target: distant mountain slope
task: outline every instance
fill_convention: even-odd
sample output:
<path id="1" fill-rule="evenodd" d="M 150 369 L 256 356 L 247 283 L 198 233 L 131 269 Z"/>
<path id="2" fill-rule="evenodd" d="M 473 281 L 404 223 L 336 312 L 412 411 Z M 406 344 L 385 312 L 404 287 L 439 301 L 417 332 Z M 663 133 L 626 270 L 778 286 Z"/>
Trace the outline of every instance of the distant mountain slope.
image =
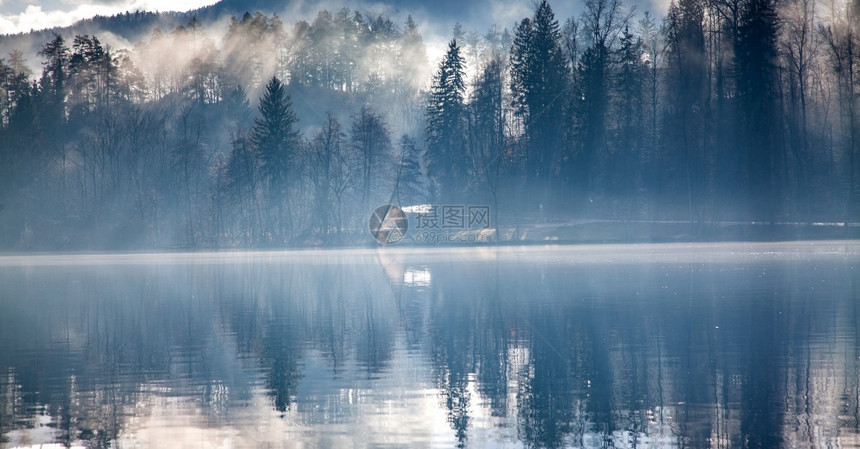
<path id="1" fill-rule="evenodd" d="M 268 15 L 274 13 L 279 14 L 289 29 L 297 20 L 304 19 L 310 20 L 322 9 L 334 10 L 348 8 L 364 13 L 390 15 L 399 22 L 408 14 L 412 15 L 418 23 L 422 33 L 449 35 L 452 26 L 458 22 L 463 24 L 466 30 L 474 30 L 482 33 L 492 24 L 510 27 L 518 20 L 531 14 L 534 6 L 530 0 L 514 1 L 496 0 L 474 1 L 452 0 L 436 0 L 429 2 L 422 0 L 348 0 L 329 1 L 307 0 L 223 0 L 209 6 L 185 12 L 131 12 L 108 17 L 100 16 L 80 21 L 70 26 L 9 35 L 0 35 L 0 58 L 4 58 L 14 49 L 22 50 L 33 68 L 39 67 L 37 51 L 56 34 L 64 36 L 70 42 L 75 35 L 89 34 L 98 36 L 102 42 L 113 46 L 126 47 L 146 39 L 155 27 L 167 32 L 181 25 L 187 24 L 194 17 L 205 26 L 213 24 L 220 19 L 232 16 L 240 17 L 243 13 L 259 11 Z M 552 1 L 558 20 L 562 22 L 576 12 L 574 3 L 567 0 Z M 631 0 L 635 4 L 645 0 Z"/>
<path id="2" fill-rule="evenodd" d="M 170 30 L 189 21 L 194 14 L 174 12 L 155 13 L 151 12 L 131 12 L 108 17 L 104 16 L 98 16 L 77 22 L 71 26 L 47 29 L 11 35 L 0 36 L 0 58 L 5 58 L 12 50 L 22 50 L 31 66 L 35 66 L 39 63 L 33 60 L 40 48 L 56 34 L 62 35 L 71 44 L 72 38 L 76 35 L 97 35 L 103 42 L 116 46 L 123 46 L 132 45 L 141 38 L 149 34 L 155 28 Z"/>
<path id="3" fill-rule="evenodd" d="M 186 24 L 194 17 L 205 26 L 210 25 L 223 18 L 234 16 L 239 17 L 246 12 L 260 11 L 265 14 L 280 14 L 288 28 L 299 19 L 311 19 L 319 10 L 349 8 L 364 12 L 396 14 L 433 14 L 432 20 L 446 22 L 452 9 L 460 2 L 453 0 L 439 0 L 428 9 L 423 2 L 412 0 L 391 0 L 373 3 L 353 0 L 334 2 L 279 0 L 223 0 L 212 5 L 185 12 L 129 12 L 112 16 L 98 16 L 77 22 L 71 26 L 53 28 L 9 35 L 0 35 L 0 58 L 5 58 L 13 49 L 21 50 L 29 60 L 31 66 L 36 67 L 39 63 L 33 60 L 40 48 L 56 34 L 64 36 L 70 44 L 73 36 L 86 34 L 98 36 L 102 42 L 115 46 L 126 47 L 146 38 L 156 27 L 164 31 L 170 31 L 178 26 Z M 464 10 L 461 5 L 460 12 L 461 17 Z"/>
<path id="4" fill-rule="evenodd" d="M 33 59 L 41 47 L 56 34 L 62 35 L 70 44 L 74 35 L 97 35 L 102 42 L 115 46 L 123 47 L 133 45 L 148 36 L 156 27 L 166 32 L 186 24 L 195 16 L 204 26 L 214 23 L 221 17 L 240 16 L 245 12 L 261 11 L 267 14 L 282 12 L 292 0 L 227 0 L 199 9 L 182 12 L 128 12 L 112 16 L 96 16 L 90 19 L 82 20 L 68 27 L 59 27 L 9 35 L 0 35 L 0 58 L 5 58 L 13 49 L 21 50 L 29 60 L 31 66 L 39 65 Z"/>
<path id="5" fill-rule="evenodd" d="M 212 19 L 227 14 L 232 15 L 241 14 L 247 11 L 260 11 L 266 13 L 296 12 L 306 15 L 324 9 L 335 10 L 344 7 L 365 12 L 397 14 L 419 16 L 428 20 L 448 22 L 455 21 L 470 23 L 481 13 L 486 20 L 488 5 L 506 3 L 501 1 L 425 0 L 350 0 L 330 1 L 308 0 L 304 1 L 284 0 L 223 0 L 210 6 L 192 12 L 200 18 Z M 554 2 L 560 5 L 569 0 L 561 0 Z M 532 9 L 531 2 L 526 1 L 526 5 Z"/>

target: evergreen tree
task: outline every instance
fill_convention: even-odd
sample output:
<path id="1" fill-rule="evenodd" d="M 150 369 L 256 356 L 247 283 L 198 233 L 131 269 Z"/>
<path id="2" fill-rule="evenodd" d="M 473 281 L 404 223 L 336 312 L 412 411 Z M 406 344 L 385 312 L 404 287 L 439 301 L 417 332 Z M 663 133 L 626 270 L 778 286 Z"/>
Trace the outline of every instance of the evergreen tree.
<path id="1" fill-rule="evenodd" d="M 613 42 L 620 26 L 620 0 L 587 0 L 582 18 L 582 28 L 587 44 L 576 67 L 574 94 L 574 102 L 571 113 L 576 141 L 574 165 L 571 169 L 572 177 L 576 178 L 580 189 L 585 192 L 598 190 L 599 182 L 603 177 L 598 175 L 599 162 L 606 160 L 608 151 L 607 144 L 607 114 L 609 110 L 612 74 L 611 59 Z"/>
<path id="2" fill-rule="evenodd" d="M 44 68 L 40 82 L 40 87 L 43 94 L 53 103 L 60 103 L 65 100 L 66 88 L 65 84 L 69 74 L 69 49 L 66 45 L 63 37 L 59 35 L 55 35 L 54 39 L 47 43 L 39 53 L 45 60 L 43 63 Z"/>
<path id="3" fill-rule="evenodd" d="M 561 46 L 561 33 L 559 25 L 549 4 L 544 0 L 538 5 L 532 20 L 524 19 L 517 29 L 511 54 L 511 88 L 515 113 L 523 122 L 523 135 L 526 151 L 526 179 L 532 188 L 538 189 L 544 202 L 547 202 L 553 175 L 553 163 L 561 146 L 561 138 L 564 133 L 564 107 L 569 77 L 566 58 Z"/>
<path id="4" fill-rule="evenodd" d="M 426 202 L 426 187 L 421 165 L 422 158 L 422 154 L 418 147 L 414 138 L 404 134 L 399 141 L 400 153 L 400 164 L 396 182 L 397 188 L 397 198 L 400 204 L 406 206 L 420 204 Z"/>
<path id="5" fill-rule="evenodd" d="M 224 62 L 223 71 L 223 76 L 227 78 L 227 85 L 241 83 L 249 88 L 256 88 L 262 86 L 265 81 L 266 72 L 271 73 L 275 68 L 276 61 L 271 56 L 276 53 L 286 36 L 282 23 L 276 15 L 269 18 L 258 12 L 253 15 L 247 12 L 240 19 L 232 18 L 227 32 L 223 39 L 220 57 Z"/>
<path id="6" fill-rule="evenodd" d="M 394 95 L 392 105 L 394 117 L 399 118 L 393 123 L 395 127 L 412 130 L 420 129 L 423 124 L 423 109 L 420 101 L 425 82 L 427 57 L 426 48 L 420 32 L 412 17 L 408 15 L 403 34 L 398 40 L 395 55 L 395 73 L 392 81 L 393 87 L 392 91 Z"/>
<path id="7" fill-rule="evenodd" d="M 116 94 L 117 86 L 117 67 L 116 62 L 107 49 L 103 47 L 97 37 L 86 35 L 77 35 L 73 43 L 73 52 L 69 60 L 70 83 L 69 90 L 70 115 L 84 117 L 100 108 L 106 112 L 110 107 L 112 94 Z"/>
<path id="8" fill-rule="evenodd" d="M 494 216 L 492 221 L 498 226 L 498 216 L 499 198 L 503 180 L 503 170 L 505 166 L 505 154 L 508 142 L 506 130 L 507 114 L 504 104 L 504 64 L 501 57 L 494 57 L 484 67 L 476 80 L 470 105 L 470 144 L 471 178 L 475 190 L 488 194 Z"/>
<path id="9" fill-rule="evenodd" d="M 605 146 L 605 120 L 609 97 L 607 76 L 609 50 L 601 45 L 587 47 L 583 53 L 577 66 L 577 70 L 573 112 L 574 132 L 577 138 L 577 157 L 572 168 L 573 176 L 579 178 L 575 181 L 583 191 L 595 190 L 597 177 L 595 160 L 604 154 Z"/>
<path id="10" fill-rule="evenodd" d="M 16 64 L 14 52 L 7 64 L 0 60 L 0 134 L 0 190 L 0 214 L 3 218 L 0 222 L 0 246 L 11 247 L 26 226 L 26 217 L 20 212 L 27 207 L 24 188 L 32 183 L 41 159 L 41 154 L 34 154 L 34 150 L 38 149 L 41 142 L 41 126 L 37 112 L 35 99 L 37 91 L 28 81 L 28 75 L 23 66 Z"/>
<path id="11" fill-rule="evenodd" d="M 290 196 L 289 188 L 295 171 L 293 165 L 299 150 L 300 141 L 299 132 L 294 128 L 298 120 L 292 108 L 292 102 L 283 84 L 277 77 L 273 77 L 267 84 L 259 106 L 260 117 L 255 119 L 250 138 L 260 159 L 262 173 L 267 183 L 267 198 L 270 207 L 274 207 L 276 212 L 271 229 L 274 239 L 279 243 L 285 243 L 292 226 L 289 208 Z"/>
<path id="12" fill-rule="evenodd" d="M 67 82 L 69 75 L 69 49 L 61 35 L 55 35 L 55 37 L 43 47 L 39 54 L 45 58 L 43 72 L 39 82 L 41 103 L 44 107 L 40 109 L 43 123 L 46 128 L 58 129 L 65 119 L 65 103 L 67 92 Z"/>
<path id="13" fill-rule="evenodd" d="M 749 0 L 742 11 L 736 48 L 737 79 L 740 110 L 738 128 L 741 132 L 746 194 L 749 200 L 754 218 L 773 220 L 778 212 L 779 199 L 775 193 L 775 181 L 780 176 L 777 172 L 780 149 L 780 131 L 781 121 L 777 99 L 780 94 L 777 75 L 778 61 L 777 37 L 778 21 L 773 0 Z"/>
<path id="14" fill-rule="evenodd" d="M 613 163 L 609 165 L 613 168 L 612 184 L 615 192 L 623 201 L 621 206 L 625 215 L 632 213 L 631 197 L 635 194 L 635 186 L 640 173 L 638 169 L 644 140 L 643 105 L 643 96 L 647 67 L 642 60 L 643 46 L 642 39 L 632 34 L 626 25 L 620 40 L 620 45 L 616 52 L 618 66 L 614 81 L 615 112 L 614 117 L 616 133 L 614 140 Z"/>
<path id="15" fill-rule="evenodd" d="M 20 98 L 29 94 L 31 87 L 29 81 L 31 73 L 25 62 L 22 51 L 16 50 L 9 54 L 8 60 L 0 59 L 0 128 L 8 125 L 11 115 L 15 108 Z"/>
<path id="16" fill-rule="evenodd" d="M 667 56 L 669 67 L 667 97 L 667 109 L 664 116 L 665 169 L 661 194 L 669 198 L 686 199 L 689 219 L 702 219 L 700 213 L 707 173 L 704 167 L 704 114 L 706 98 L 706 60 L 703 23 L 704 17 L 703 5 L 697 0 L 680 0 L 677 4 L 671 3 L 667 23 L 668 33 L 667 38 L 668 52 Z"/>
<path id="17" fill-rule="evenodd" d="M 436 184 L 438 199 L 451 200 L 460 199 L 465 190 L 467 161 L 466 155 L 464 94 L 465 90 L 464 63 L 460 55 L 460 49 L 455 39 L 449 43 L 447 52 L 434 77 L 426 112 L 426 127 L 425 131 L 428 163 L 428 173 Z"/>
<path id="18" fill-rule="evenodd" d="M 28 106 L 34 106 L 38 118 L 22 127 L 23 137 L 30 141 L 22 140 L 19 151 L 27 152 L 31 161 L 37 161 L 41 167 L 37 168 L 36 176 L 43 177 L 46 181 L 34 186 L 30 193 L 45 194 L 45 200 L 36 205 L 26 207 L 38 207 L 43 209 L 41 213 L 42 222 L 65 221 L 66 203 L 66 173 L 68 149 L 66 144 L 71 134 L 67 125 L 67 104 L 69 72 L 69 49 L 61 36 L 55 35 L 54 39 L 47 43 L 40 52 L 45 59 L 35 103 Z M 46 192 L 61 192 L 61 195 L 51 195 Z M 26 114 L 30 112 L 22 107 L 22 111 Z M 22 118 L 26 115 L 22 114 L 17 117 Z"/>

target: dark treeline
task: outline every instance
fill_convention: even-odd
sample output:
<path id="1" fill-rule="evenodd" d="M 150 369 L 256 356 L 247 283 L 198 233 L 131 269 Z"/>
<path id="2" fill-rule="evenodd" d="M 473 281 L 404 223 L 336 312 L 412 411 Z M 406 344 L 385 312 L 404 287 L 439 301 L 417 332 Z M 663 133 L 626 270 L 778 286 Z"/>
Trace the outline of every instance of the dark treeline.
<path id="1" fill-rule="evenodd" d="M 166 33 L 157 28 L 133 49 L 114 49 L 90 35 L 56 36 L 41 49 L 42 74 L 31 74 L 23 53 L 12 52 L 0 64 L 0 248 L 229 247 L 351 243 L 366 238 L 365 220 L 378 204 L 490 204 L 502 225 L 542 219 L 605 218 L 625 220 L 746 221 L 857 221 L 857 152 L 860 145 L 860 50 L 858 2 L 799 0 L 677 0 L 662 20 L 627 9 L 619 0 L 585 0 L 582 16 L 559 22 L 545 1 L 511 30 L 495 28 L 482 35 L 457 27 L 440 63 L 429 70 L 424 40 L 411 16 L 403 24 L 345 9 L 287 27 L 277 15 L 248 14 L 232 20 L 226 32 L 216 32 L 195 20 Z"/>

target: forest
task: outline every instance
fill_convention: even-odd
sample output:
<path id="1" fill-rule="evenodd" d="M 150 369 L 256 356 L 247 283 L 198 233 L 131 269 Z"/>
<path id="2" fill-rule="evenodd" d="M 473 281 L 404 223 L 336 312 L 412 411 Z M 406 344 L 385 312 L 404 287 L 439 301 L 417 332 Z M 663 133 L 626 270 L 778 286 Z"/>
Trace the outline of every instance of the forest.
<path id="1" fill-rule="evenodd" d="M 344 9 L 288 24 L 276 14 L 248 13 L 231 19 L 225 29 L 194 19 L 172 30 L 155 29 L 130 48 L 113 48 L 94 35 L 54 36 L 33 56 L 16 50 L 0 59 L 0 250 L 286 247 L 369 243 L 366 220 L 377 205 L 478 204 L 490 206 L 495 227 L 584 219 L 701 224 L 721 222 L 809 223 L 858 221 L 860 190 L 857 181 L 860 128 L 860 0 L 673 0 L 664 18 L 629 7 L 620 0 L 584 0 L 579 17 L 557 18 L 547 0 L 535 5 L 532 15 L 514 24 L 475 31 L 456 25 L 438 59 L 433 61 L 414 17 L 394 18 Z M 40 63 L 41 73 L 30 68 L 34 58 Z"/>

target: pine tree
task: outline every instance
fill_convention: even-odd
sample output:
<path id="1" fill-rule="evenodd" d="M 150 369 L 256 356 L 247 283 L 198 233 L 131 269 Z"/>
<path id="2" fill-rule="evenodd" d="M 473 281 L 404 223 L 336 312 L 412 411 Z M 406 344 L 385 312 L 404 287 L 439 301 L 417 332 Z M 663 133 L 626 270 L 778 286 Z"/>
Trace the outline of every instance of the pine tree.
<path id="1" fill-rule="evenodd" d="M 41 91 L 53 102 L 59 102 L 65 99 L 65 84 L 69 74 L 69 48 L 66 46 L 65 41 L 60 35 L 55 35 L 54 39 L 47 43 L 38 54 L 45 58 L 44 67 L 40 84 Z"/>
<path id="2" fill-rule="evenodd" d="M 38 54 L 45 58 L 43 71 L 39 83 L 41 102 L 42 107 L 40 109 L 43 123 L 46 128 L 58 128 L 65 119 L 65 103 L 67 92 L 67 82 L 69 75 L 69 49 L 61 35 L 55 35 L 54 39 L 47 43 Z"/>
<path id="3" fill-rule="evenodd" d="M 776 99 L 780 93 L 777 74 L 778 54 L 777 43 L 778 21 L 773 0 L 749 0 L 742 11 L 736 53 L 737 78 L 740 112 L 738 125 L 743 141 L 746 195 L 751 202 L 751 212 L 755 218 L 773 220 L 777 212 L 778 204 L 774 188 L 777 174 L 781 119 Z"/>
<path id="4" fill-rule="evenodd" d="M 533 65 L 532 61 L 533 49 L 533 36 L 531 19 L 525 17 L 519 24 L 516 29 L 510 54 L 511 75 L 512 105 L 516 116 L 524 120 L 530 113 L 528 98 L 526 89 L 534 83 Z"/>
<path id="5" fill-rule="evenodd" d="M 638 172 L 637 169 L 644 140 L 643 103 L 644 83 L 648 69 L 642 60 L 643 44 L 642 39 L 632 34 L 626 25 L 620 37 L 620 45 L 616 52 L 618 66 L 614 81 L 615 112 L 614 116 L 616 133 L 614 141 L 614 163 L 610 165 L 614 168 L 613 185 L 616 194 L 623 199 L 623 206 L 628 214 L 632 212 L 629 200 L 633 194 Z"/>
<path id="6" fill-rule="evenodd" d="M 298 131 L 294 129 L 298 119 L 293 110 L 291 98 L 287 95 L 285 87 L 277 77 L 273 77 L 267 84 L 259 106 L 260 117 L 254 120 L 254 125 L 250 137 L 260 159 L 262 173 L 267 183 L 267 190 L 269 205 L 277 210 L 272 229 L 274 238 L 280 243 L 285 243 L 292 226 L 289 208 L 289 188 L 294 172 L 293 163 L 299 150 L 300 140 Z"/>
<path id="7" fill-rule="evenodd" d="M 582 178 L 577 181 L 584 190 L 594 190 L 597 176 L 595 161 L 605 151 L 605 122 L 607 107 L 609 101 L 607 77 L 608 61 L 608 49 L 601 45 L 587 47 L 583 53 L 577 66 L 574 109 L 575 131 L 578 143 L 578 157 L 574 169 L 576 174 Z"/>
<path id="8" fill-rule="evenodd" d="M 561 146 L 561 138 L 564 133 L 564 107 L 569 78 L 567 59 L 561 47 L 561 33 L 559 25 L 549 4 L 544 0 L 538 6 L 532 19 L 524 19 L 517 28 L 511 53 L 511 86 L 515 114 L 523 121 L 526 153 L 526 178 L 532 188 L 538 189 L 544 201 L 547 202 L 553 175 L 553 163 Z"/>
<path id="9" fill-rule="evenodd" d="M 396 182 L 397 186 L 397 197 L 400 204 L 406 206 L 424 203 L 426 200 L 426 188 L 421 166 L 422 155 L 418 147 L 414 138 L 404 134 L 399 141 L 400 153 L 400 164 L 399 171 Z"/>
<path id="10" fill-rule="evenodd" d="M 613 40 L 620 26 L 620 0 L 586 0 L 582 19 L 582 29 L 587 45 L 577 64 L 576 69 L 571 122 L 574 124 L 575 150 L 576 157 L 571 167 L 571 177 L 579 186 L 581 191 L 594 193 L 600 185 L 603 173 L 598 173 L 598 161 L 605 160 L 608 152 L 607 139 L 607 114 L 609 110 L 612 69 L 611 65 L 612 47 Z"/>
<path id="11" fill-rule="evenodd" d="M 668 52 L 667 57 L 669 67 L 667 97 L 668 108 L 664 116 L 666 162 L 665 181 L 661 194 L 670 197 L 675 196 L 678 200 L 685 199 L 690 220 L 701 219 L 702 196 L 707 174 L 704 165 L 704 114 L 706 98 L 706 60 L 703 23 L 704 19 L 704 8 L 699 0 L 679 0 L 678 4 L 671 3 L 667 23 L 668 33 L 667 38 Z"/>
<path id="12" fill-rule="evenodd" d="M 398 58 L 400 65 L 399 69 L 405 81 L 410 83 L 414 83 L 420 79 L 422 64 L 417 64 L 416 61 L 422 61 L 426 59 L 426 48 L 420 32 L 411 15 L 407 19 L 404 31 L 401 39 L 399 48 L 400 54 Z"/>
<path id="13" fill-rule="evenodd" d="M 73 43 L 73 52 L 69 60 L 70 85 L 69 100 L 72 109 L 70 114 L 84 117 L 98 109 L 108 111 L 111 104 L 111 96 L 117 92 L 117 67 L 116 63 L 109 50 L 102 46 L 97 36 L 77 35 Z"/>
<path id="14" fill-rule="evenodd" d="M 25 62 L 22 51 L 16 50 L 9 54 L 8 62 L 0 58 L 0 128 L 9 124 L 10 117 L 16 106 L 20 98 L 29 94 L 31 86 L 30 87 L 29 78 L 31 73 Z"/>
<path id="15" fill-rule="evenodd" d="M 425 114 L 427 123 L 425 131 L 429 174 L 438 186 L 439 199 L 452 200 L 461 198 L 465 190 L 467 161 L 466 156 L 464 96 L 465 89 L 464 63 L 460 55 L 460 49 L 455 39 L 449 43 L 447 52 L 434 77 L 427 108 Z"/>

